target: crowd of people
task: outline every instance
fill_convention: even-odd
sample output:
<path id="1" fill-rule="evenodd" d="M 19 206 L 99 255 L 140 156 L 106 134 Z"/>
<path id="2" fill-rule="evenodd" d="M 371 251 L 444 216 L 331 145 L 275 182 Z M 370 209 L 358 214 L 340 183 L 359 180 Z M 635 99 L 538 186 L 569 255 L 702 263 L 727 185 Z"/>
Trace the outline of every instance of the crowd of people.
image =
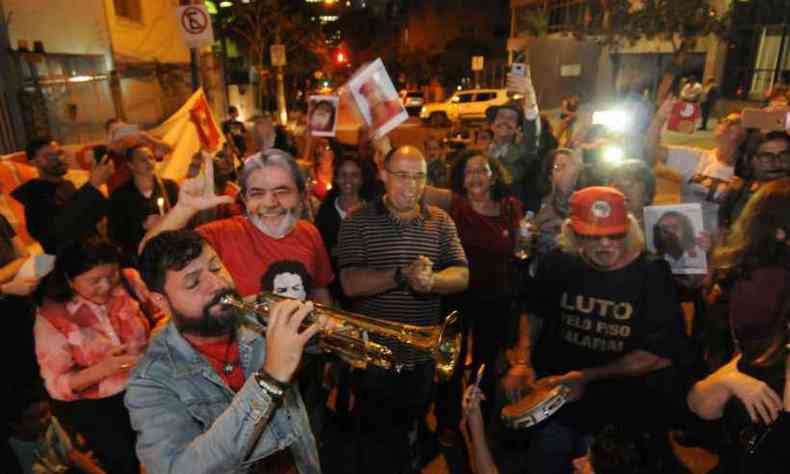
<path id="1" fill-rule="evenodd" d="M 355 148 L 326 137 L 306 137 L 301 146 L 267 115 L 253 117 L 249 131 L 232 106 L 223 128 L 227 142 L 215 156 L 200 151 L 180 183 L 156 176 L 156 162 L 170 150 L 166 144 L 115 119 L 107 122 L 108 145 L 100 150 L 87 182 L 78 189 L 67 179 L 63 147 L 50 137 L 30 141 L 25 154 L 40 175 L 8 193 L 24 206 L 28 232 L 56 262 L 50 272 L 22 272 L 31 255 L 6 218 L 0 217 L 0 306 L 11 327 L 14 390 L 7 405 L 5 460 L 9 472 L 168 473 L 417 473 L 441 452 L 451 473 L 687 473 L 671 443 L 702 446 L 719 455 L 718 473 L 787 473 L 790 459 L 781 445 L 788 432 L 790 304 L 790 135 L 745 129 L 737 113 L 719 119 L 712 151 L 666 145 L 660 138 L 675 100 L 714 101 L 713 82 L 692 83 L 625 134 L 577 123 L 578 97 L 566 100 L 558 136 L 540 113 L 530 77 L 508 76 L 508 88 L 517 98 L 487 111 L 487 124 L 463 150 L 449 150 L 433 136 L 417 147 L 362 136 Z M 344 329 L 325 308 L 350 311 L 396 327 L 437 327 L 453 309 L 460 313 L 459 367 L 447 377 L 438 377 L 436 354 L 411 342 L 372 332 L 355 343 L 388 348 L 398 370 L 371 363 L 362 369 L 319 340 Z M 701 205 L 704 233 L 685 236 L 681 216 L 665 215 L 657 226 L 661 251 L 646 249 L 644 209 L 672 192 L 679 201 Z M 684 257 L 686 239 L 699 246 L 710 262 L 705 275 L 674 274 L 670 262 Z M 288 298 L 269 305 L 265 320 L 239 314 L 239 301 L 253 301 L 265 291 Z M 606 160 L 607 147 L 627 149 L 625 160 Z"/>

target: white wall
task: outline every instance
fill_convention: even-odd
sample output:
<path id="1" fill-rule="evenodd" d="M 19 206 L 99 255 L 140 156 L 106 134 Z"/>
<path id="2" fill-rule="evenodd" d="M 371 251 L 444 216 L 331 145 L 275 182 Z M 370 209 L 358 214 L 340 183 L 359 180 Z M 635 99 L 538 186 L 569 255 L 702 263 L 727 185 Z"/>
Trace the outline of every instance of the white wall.
<path id="1" fill-rule="evenodd" d="M 142 13 L 142 21 L 138 23 L 116 15 L 113 0 L 104 0 L 107 11 L 107 20 L 112 37 L 113 46 L 116 59 L 133 62 L 144 62 L 156 60 L 163 63 L 189 63 L 190 59 L 188 48 L 183 44 L 176 14 L 176 9 L 180 3 L 176 0 L 140 0 Z"/>

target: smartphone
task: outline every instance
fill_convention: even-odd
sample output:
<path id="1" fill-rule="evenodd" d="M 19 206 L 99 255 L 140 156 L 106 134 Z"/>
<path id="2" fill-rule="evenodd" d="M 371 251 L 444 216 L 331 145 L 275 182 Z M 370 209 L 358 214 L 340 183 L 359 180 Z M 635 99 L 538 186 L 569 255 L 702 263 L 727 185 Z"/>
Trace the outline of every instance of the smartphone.
<path id="1" fill-rule="evenodd" d="M 98 145 L 93 148 L 93 157 L 96 163 L 99 164 L 102 160 L 108 153 L 108 147 L 105 145 Z"/>
<path id="2" fill-rule="evenodd" d="M 781 131 L 790 130 L 790 112 L 787 110 L 775 110 L 769 111 L 758 109 L 753 109 L 747 108 L 742 111 L 741 120 L 743 127 L 748 128 L 752 128 L 767 131 Z"/>
<path id="3" fill-rule="evenodd" d="M 523 77 L 526 77 L 529 73 L 529 66 L 525 63 L 511 63 L 511 74 Z"/>

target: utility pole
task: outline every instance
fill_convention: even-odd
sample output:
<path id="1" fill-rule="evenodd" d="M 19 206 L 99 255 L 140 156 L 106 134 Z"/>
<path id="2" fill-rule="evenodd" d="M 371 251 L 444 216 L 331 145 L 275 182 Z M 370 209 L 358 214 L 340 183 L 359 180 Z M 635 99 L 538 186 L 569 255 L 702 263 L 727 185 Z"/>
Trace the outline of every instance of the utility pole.
<path id="1" fill-rule="evenodd" d="M 193 92 L 197 90 L 200 86 L 199 54 L 198 48 L 190 48 L 190 60 L 191 82 Z M 180 6 L 188 6 L 194 3 L 190 0 L 180 0 Z"/>
<path id="2" fill-rule="evenodd" d="M 286 105 L 286 101 L 284 89 L 284 74 L 285 54 L 282 55 L 282 60 L 272 61 L 276 71 L 278 116 L 281 125 L 286 125 L 288 120 Z M 275 44 L 282 46 L 280 30 L 279 25 L 275 31 Z M 272 59 L 274 59 L 274 55 L 272 55 Z"/>

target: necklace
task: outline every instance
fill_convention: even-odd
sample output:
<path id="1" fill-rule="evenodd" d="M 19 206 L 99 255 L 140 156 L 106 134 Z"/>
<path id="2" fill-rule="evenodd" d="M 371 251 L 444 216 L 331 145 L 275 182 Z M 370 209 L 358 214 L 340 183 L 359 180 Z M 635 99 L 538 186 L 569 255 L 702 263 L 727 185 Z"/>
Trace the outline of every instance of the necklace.
<path id="1" fill-rule="evenodd" d="M 225 364 L 222 369 L 223 373 L 228 376 L 234 371 L 235 367 L 233 361 L 229 360 L 230 347 L 234 344 L 234 339 L 235 338 L 231 337 L 226 348 L 224 359 Z"/>
<path id="2" fill-rule="evenodd" d="M 200 351 L 203 355 L 215 361 L 222 363 L 222 373 L 229 376 L 235 369 L 237 364 L 239 361 L 238 359 L 234 360 L 229 360 L 230 350 L 235 341 L 235 338 L 231 337 L 226 347 L 224 357 L 221 359 L 210 354 L 205 350 Z"/>

